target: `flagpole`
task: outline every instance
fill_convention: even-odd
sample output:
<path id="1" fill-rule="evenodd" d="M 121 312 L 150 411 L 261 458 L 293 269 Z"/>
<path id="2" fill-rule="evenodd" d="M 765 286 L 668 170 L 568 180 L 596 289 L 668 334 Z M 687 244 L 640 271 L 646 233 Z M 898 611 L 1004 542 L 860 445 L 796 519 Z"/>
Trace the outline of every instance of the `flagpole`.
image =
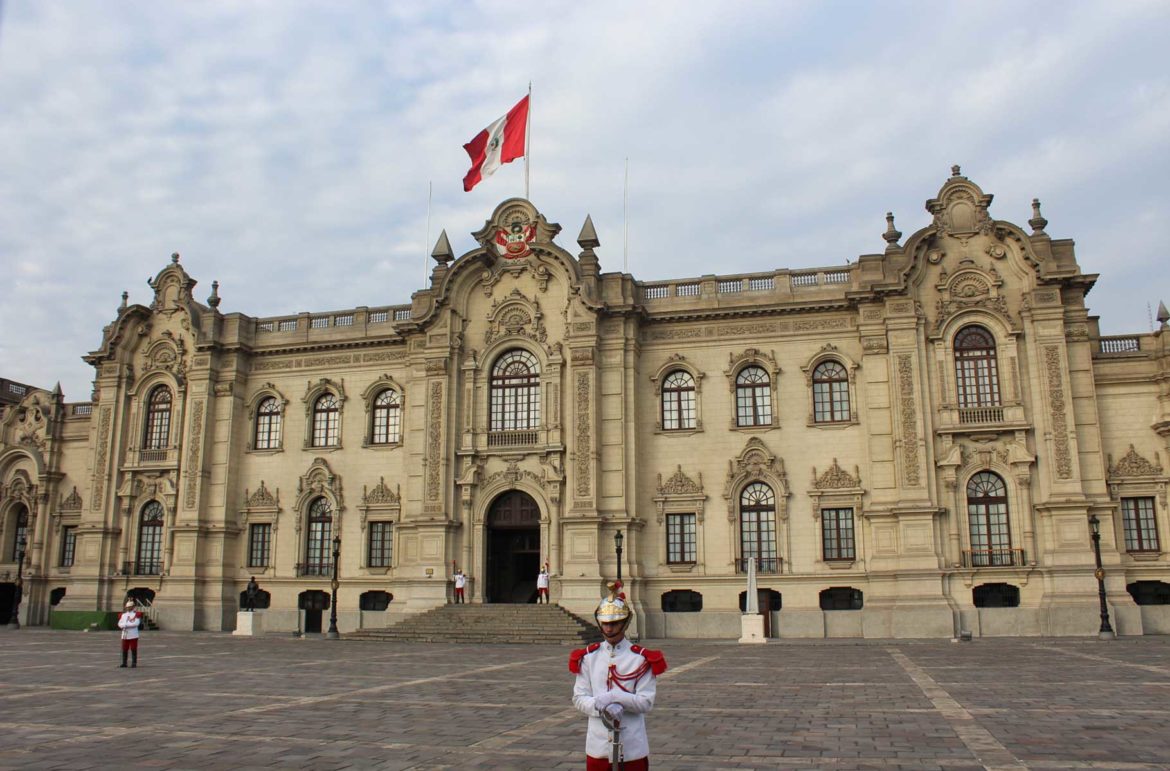
<path id="1" fill-rule="evenodd" d="M 628 209 L 629 187 L 629 167 L 628 156 L 625 160 L 624 202 L 623 206 L 623 273 L 629 273 L 628 262 Z"/>
<path id="2" fill-rule="evenodd" d="M 532 90 L 532 84 L 530 80 L 528 91 L 528 108 L 526 116 L 525 145 L 525 199 L 530 201 L 529 171 L 530 149 L 531 126 L 532 104 L 531 100 Z"/>
<path id="3" fill-rule="evenodd" d="M 425 288 L 429 270 L 430 242 L 430 235 L 433 189 L 433 181 L 428 181 L 428 202 L 426 232 L 426 239 L 424 245 L 424 278 L 423 285 Z"/>

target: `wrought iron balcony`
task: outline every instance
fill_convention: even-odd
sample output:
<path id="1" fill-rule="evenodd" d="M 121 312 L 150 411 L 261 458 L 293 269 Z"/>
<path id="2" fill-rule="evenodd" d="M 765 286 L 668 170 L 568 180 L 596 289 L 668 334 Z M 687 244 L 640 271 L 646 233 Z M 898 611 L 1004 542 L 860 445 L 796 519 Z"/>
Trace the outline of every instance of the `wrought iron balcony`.
<path id="1" fill-rule="evenodd" d="M 1010 549 L 963 550 L 963 567 L 969 568 L 990 567 L 1018 567 L 1026 565 L 1024 549 Z"/>
<path id="2" fill-rule="evenodd" d="M 958 413 L 959 423 L 964 425 L 973 424 L 979 424 L 1004 423 L 1004 408 L 1000 406 L 986 407 L 959 408 Z"/>
<path id="3" fill-rule="evenodd" d="M 740 574 L 746 574 L 748 571 L 748 561 L 752 559 L 756 560 L 756 570 L 757 574 L 778 574 L 782 573 L 782 567 L 783 559 L 778 557 L 765 558 L 761 557 L 752 558 L 740 558 L 736 560 L 736 572 Z"/>

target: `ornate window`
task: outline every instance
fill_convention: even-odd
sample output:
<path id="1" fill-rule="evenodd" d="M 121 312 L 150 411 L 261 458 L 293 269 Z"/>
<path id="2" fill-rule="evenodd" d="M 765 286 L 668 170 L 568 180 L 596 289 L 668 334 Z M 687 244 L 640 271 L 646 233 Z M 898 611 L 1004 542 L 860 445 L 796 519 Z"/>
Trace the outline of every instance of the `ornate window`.
<path id="1" fill-rule="evenodd" d="M 15 526 L 10 547 L 10 562 L 16 563 L 18 559 L 21 541 L 24 541 L 26 550 L 28 545 L 27 540 L 29 521 L 29 509 L 23 504 L 19 504 L 15 507 L 14 522 Z"/>
<path id="2" fill-rule="evenodd" d="M 1126 552 L 1159 552 L 1159 542 L 1155 514 L 1154 497 L 1128 497 L 1121 499 L 1125 544 Z"/>
<path id="3" fill-rule="evenodd" d="M 825 360 L 815 367 L 812 377 L 814 412 L 814 422 L 821 423 L 843 422 L 851 419 L 848 372 L 837 360 Z"/>
<path id="4" fill-rule="evenodd" d="M 995 339 L 988 330 L 980 326 L 966 326 L 955 335 L 954 348 L 958 402 L 958 408 L 994 407 L 1001 404 Z"/>
<path id="5" fill-rule="evenodd" d="M 337 398 L 332 392 L 325 392 L 314 401 L 312 420 L 312 447 L 327 447 L 336 446 L 339 442 L 339 412 L 340 406 Z"/>
<path id="6" fill-rule="evenodd" d="M 743 427 L 751 426 L 772 425 L 771 383 L 768 374 L 761 366 L 749 366 L 742 369 L 736 377 L 736 414 L 737 426 Z"/>
<path id="7" fill-rule="evenodd" d="M 667 375 L 663 381 L 662 394 L 662 429 L 668 430 L 696 429 L 695 390 L 695 382 L 690 373 L 684 370 L 674 370 Z"/>
<path id="8" fill-rule="evenodd" d="M 318 576 L 330 575 L 332 568 L 332 530 L 333 518 L 331 504 L 325 497 L 318 497 L 311 502 L 308 514 L 308 533 L 306 541 L 306 554 L 303 575 Z"/>
<path id="9" fill-rule="evenodd" d="M 393 526 L 391 522 L 378 521 L 369 523 L 368 567 L 390 567 L 392 563 L 392 538 Z"/>
<path id="10" fill-rule="evenodd" d="M 269 396 L 263 399 L 257 407 L 254 448 L 258 450 L 279 449 L 281 445 L 282 415 L 279 401 L 274 397 Z"/>
<path id="11" fill-rule="evenodd" d="M 157 501 L 149 501 L 143 508 L 140 515 L 136 561 L 134 573 L 138 575 L 161 575 L 162 563 L 162 539 L 164 519 L 164 511 L 161 503 Z"/>
<path id="12" fill-rule="evenodd" d="M 249 526 L 249 549 L 248 568 L 264 568 L 270 565 L 272 523 L 254 523 Z"/>
<path id="13" fill-rule="evenodd" d="M 773 490 L 765 483 L 755 482 L 746 486 L 740 496 L 740 558 L 738 562 L 739 572 L 747 572 L 748 560 L 755 560 L 758 573 L 779 573 L 780 569 L 776 543 L 776 499 Z"/>
<path id="14" fill-rule="evenodd" d="M 672 564 L 687 564 L 696 562 L 696 515 L 692 513 L 670 514 L 666 515 L 667 531 L 667 563 Z"/>
<path id="15" fill-rule="evenodd" d="M 1007 493 L 1003 480 L 993 472 L 982 471 L 973 475 L 968 482 L 966 490 L 971 549 L 970 567 L 1009 566 L 1015 564 L 1009 529 Z"/>
<path id="16" fill-rule="evenodd" d="M 61 538 L 60 567 L 71 567 L 74 563 L 76 544 L 76 536 L 77 526 L 67 526 L 62 528 L 61 533 Z"/>
<path id="17" fill-rule="evenodd" d="M 851 561 L 855 559 L 854 514 L 853 508 L 830 508 L 821 510 L 823 550 L 823 557 L 826 561 L 835 560 L 847 560 Z"/>
<path id="18" fill-rule="evenodd" d="M 150 391 L 148 398 L 147 414 L 143 444 L 143 449 L 163 449 L 168 446 L 170 423 L 171 423 L 172 395 L 170 388 L 165 385 L 158 385 Z"/>
<path id="19" fill-rule="evenodd" d="M 493 366 L 490 378 L 490 431 L 537 430 L 540 423 L 540 376 L 539 362 L 533 354 L 523 349 L 513 349 L 500 356 Z"/>
<path id="20" fill-rule="evenodd" d="M 400 430 L 401 424 L 401 402 L 398 392 L 393 389 L 386 389 L 379 392 L 373 402 L 371 425 L 370 443 L 379 445 L 384 444 L 396 444 L 400 442 L 401 436 Z"/>

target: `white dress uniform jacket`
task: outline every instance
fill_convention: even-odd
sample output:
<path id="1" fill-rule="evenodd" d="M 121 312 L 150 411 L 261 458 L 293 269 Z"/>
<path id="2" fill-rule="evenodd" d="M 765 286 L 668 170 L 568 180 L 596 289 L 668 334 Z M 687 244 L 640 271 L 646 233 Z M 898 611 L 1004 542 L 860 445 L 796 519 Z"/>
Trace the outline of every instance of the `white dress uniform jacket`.
<path id="1" fill-rule="evenodd" d="M 118 623 L 118 627 L 122 630 L 121 639 L 130 640 L 139 639 L 139 627 L 141 623 L 141 617 L 137 611 L 128 611 L 121 614 Z"/>
<path id="2" fill-rule="evenodd" d="M 607 691 L 616 691 L 619 695 L 614 702 L 621 704 L 624 710 L 620 723 L 622 744 L 625 760 L 637 760 L 650 755 L 644 715 L 652 709 L 656 693 L 656 677 L 645 653 L 662 657 L 655 651 L 647 651 L 623 639 L 615 647 L 606 642 L 589 646 L 580 658 L 573 694 L 574 707 L 589 717 L 586 745 L 586 754 L 598 758 L 608 758 L 611 750 L 609 731 L 605 727 L 594 704 L 596 697 Z M 645 672 L 635 680 L 614 680 L 609 677 L 611 664 L 619 676 L 628 676 L 643 668 Z"/>

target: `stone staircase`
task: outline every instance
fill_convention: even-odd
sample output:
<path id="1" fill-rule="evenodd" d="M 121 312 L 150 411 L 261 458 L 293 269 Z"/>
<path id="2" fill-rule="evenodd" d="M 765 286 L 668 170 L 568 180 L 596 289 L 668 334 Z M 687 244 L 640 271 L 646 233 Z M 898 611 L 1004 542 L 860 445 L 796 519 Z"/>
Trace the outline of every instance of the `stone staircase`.
<path id="1" fill-rule="evenodd" d="M 394 626 L 382 629 L 366 629 L 344 635 L 345 639 L 451 643 L 532 643 L 581 645 L 602 640 L 596 626 L 556 605 L 532 604 L 450 604 L 405 619 Z"/>

